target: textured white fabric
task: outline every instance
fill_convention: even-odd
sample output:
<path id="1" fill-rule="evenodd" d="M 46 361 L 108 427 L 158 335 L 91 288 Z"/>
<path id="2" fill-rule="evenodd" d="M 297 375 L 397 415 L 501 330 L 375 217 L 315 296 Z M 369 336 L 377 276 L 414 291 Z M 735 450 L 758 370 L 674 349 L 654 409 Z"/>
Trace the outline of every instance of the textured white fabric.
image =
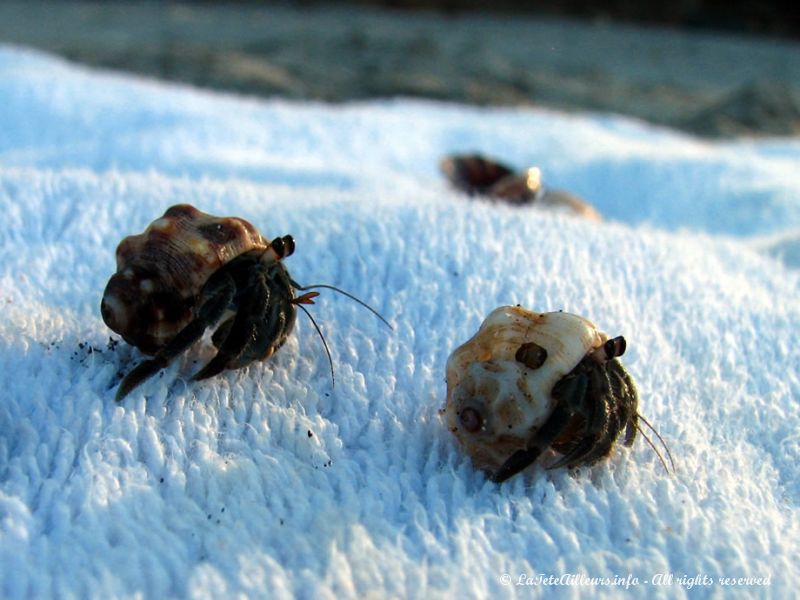
<path id="1" fill-rule="evenodd" d="M 452 597 L 621 595 L 683 597 L 698 574 L 715 580 L 690 594 L 791 597 L 800 583 L 799 378 L 800 283 L 796 254 L 759 252 L 772 237 L 796 249 L 800 220 L 800 143 L 796 140 L 712 144 L 615 117 L 526 110 L 490 110 L 403 100 L 337 106 L 246 99 L 94 71 L 7 46 L 0 49 L 0 553 L 0 596 L 197 597 L 251 596 L 329 598 L 408 596 Z M 117 405 L 113 400 L 119 372 L 127 372 L 143 356 L 110 333 L 100 318 L 99 305 L 119 241 L 179 202 L 253 221 L 267 237 L 291 233 L 298 248 L 285 264 L 299 282 L 336 284 L 369 302 L 394 324 L 391 332 L 357 304 L 326 291 L 312 309 L 331 347 L 337 379 L 332 387 L 324 349 L 306 318 L 274 358 L 197 384 L 187 380 L 212 351 L 201 343 Z M 641 411 L 663 433 L 677 461 L 677 475 L 669 477 L 642 438 L 591 469 L 545 471 L 540 465 L 498 487 L 473 468 L 441 421 L 446 356 L 498 305 L 515 303 L 537 310 L 568 310 L 629 341 L 624 363 L 640 385 Z M 541 166 L 547 183 L 582 195 L 607 218 L 600 224 L 528 208 L 519 210 L 466 199 L 447 188 L 436 167 L 442 154 L 470 150 L 496 155 L 518 166 Z M 564 574 L 637 581 L 640 585 L 531 585 L 519 576 L 560 578 Z M 768 577 L 770 586 L 722 586 L 718 577 Z"/>

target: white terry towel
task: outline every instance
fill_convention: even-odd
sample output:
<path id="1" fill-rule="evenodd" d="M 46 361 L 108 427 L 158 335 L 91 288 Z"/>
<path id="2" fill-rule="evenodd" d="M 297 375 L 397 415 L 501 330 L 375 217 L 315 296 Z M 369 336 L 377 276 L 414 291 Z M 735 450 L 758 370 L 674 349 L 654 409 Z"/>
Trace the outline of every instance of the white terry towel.
<path id="1" fill-rule="evenodd" d="M 7 598 L 52 596 L 144 597 L 450 597 L 632 595 L 638 597 L 728 594 L 790 597 L 800 584 L 799 374 L 800 286 L 795 252 L 780 262 L 755 242 L 774 236 L 796 247 L 800 216 L 800 144 L 797 140 L 708 143 L 620 118 L 529 110 L 489 110 L 404 100 L 338 106 L 247 99 L 93 71 L 25 50 L 0 47 L 0 595 Z M 332 387 L 325 351 L 304 316 L 286 346 L 269 360 L 198 383 L 188 379 L 212 351 L 200 343 L 117 405 L 113 399 L 118 379 L 143 357 L 107 329 L 98 314 L 102 291 L 114 268 L 114 247 L 124 236 L 141 231 L 170 205 L 184 201 L 213 214 L 242 216 L 258 226 L 267 238 L 292 233 L 298 249 L 285 263 L 298 282 L 337 284 L 370 303 L 394 324 L 391 332 L 360 306 L 327 290 L 312 308 L 331 348 L 337 381 Z M 499 486 L 474 468 L 442 423 L 445 360 L 495 306 L 518 303 L 537 311 L 566 309 L 629 341 L 623 361 L 639 385 L 642 413 L 661 431 L 677 460 L 677 474 L 669 476 L 642 438 L 591 468 L 546 470 L 540 464 Z M 468 200 L 447 187 L 436 168 L 444 153 L 480 150 L 521 167 L 539 165 L 547 182 L 585 197 L 607 218 L 603 223 Z"/>

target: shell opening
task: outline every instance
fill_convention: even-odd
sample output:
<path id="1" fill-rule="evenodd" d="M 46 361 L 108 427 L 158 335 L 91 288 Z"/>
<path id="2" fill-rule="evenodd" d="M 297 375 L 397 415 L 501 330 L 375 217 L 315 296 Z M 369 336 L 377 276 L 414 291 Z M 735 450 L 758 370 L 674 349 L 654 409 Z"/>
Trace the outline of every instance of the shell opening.
<path id="1" fill-rule="evenodd" d="M 547 350 L 534 342 L 527 342 L 520 345 L 520 346 L 515 354 L 515 360 L 523 364 L 530 369 L 537 369 L 543 365 L 547 358 Z"/>
<path id="2" fill-rule="evenodd" d="M 468 407 L 462 410 L 459 415 L 459 420 L 463 428 L 470 433 L 474 433 L 480 430 L 483 426 L 483 418 L 476 408 Z"/>

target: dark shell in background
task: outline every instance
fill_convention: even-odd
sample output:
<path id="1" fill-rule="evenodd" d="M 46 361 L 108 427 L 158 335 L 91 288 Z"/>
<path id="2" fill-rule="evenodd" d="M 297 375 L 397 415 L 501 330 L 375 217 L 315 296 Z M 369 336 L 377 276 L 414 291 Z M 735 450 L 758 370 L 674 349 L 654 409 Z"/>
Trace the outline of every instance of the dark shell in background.
<path id="1" fill-rule="evenodd" d="M 456 189 L 471 195 L 490 195 L 493 186 L 499 181 L 513 174 L 512 170 L 508 167 L 495 161 L 487 159 L 479 155 L 451 155 L 441 160 L 441 169 Z"/>
<path id="2" fill-rule="evenodd" d="M 590 204 L 567 192 L 544 188 L 541 183 L 541 174 L 539 168 L 533 167 L 520 171 L 515 171 L 510 167 L 496 160 L 477 154 L 450 155 L 443 158 L 440 163 L 440 168 L 451 184 L 460 191 L 472 196 L 478 196 L 515 205 L 536 205 L 551 208 L 565 209 L 574 215 L 597 221 L 602 220 L 599 214 Z"/>

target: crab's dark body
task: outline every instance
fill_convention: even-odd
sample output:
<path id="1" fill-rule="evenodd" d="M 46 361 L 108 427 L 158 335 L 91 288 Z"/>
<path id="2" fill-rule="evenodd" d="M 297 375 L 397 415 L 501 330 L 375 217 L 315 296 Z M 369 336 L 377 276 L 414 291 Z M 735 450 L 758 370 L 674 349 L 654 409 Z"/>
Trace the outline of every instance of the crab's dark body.
<path id="1" fill-rule="evenodd" d="M 555 404 L 552 414 L 529 440 L 527 449 L 516 451 L 491 477 L 500 483 L 530 465 L 543 453 L 551 448 L 562 455 L 548 468 L 569 467 L 592 464 L 608 456 L 621 433 L 625 432 L 623 444 L 627 447 L 632 445 L 636 437 L 638 417 L 638 392 L 631 377 L 616 358 L 604 361 L 599 361 L 587 354 L 573 370 L 556 383 L 551 393 Z"/>
<path id="2" fill-rule="evenodd" d="M 212 337 L 213 344 L 222 351 L 232 332 L 247 341 L 239 355 L 230 355 L 223 368 L 234 369 L 244 367 L 254 361 L 268 358 L 283 345 L 293 330 L 296 319 L 296 310 L 294 288 L 288 272 L 282 262 L 263 263 L 262 252 L 252 251 L 239 256 L 213 276 L 206 287 L 218 289 L 217 293 L 228 294 L 233 290 L 233 298 L 228 308 L 238 307 L 235 313 L 222 322 Z"/>

